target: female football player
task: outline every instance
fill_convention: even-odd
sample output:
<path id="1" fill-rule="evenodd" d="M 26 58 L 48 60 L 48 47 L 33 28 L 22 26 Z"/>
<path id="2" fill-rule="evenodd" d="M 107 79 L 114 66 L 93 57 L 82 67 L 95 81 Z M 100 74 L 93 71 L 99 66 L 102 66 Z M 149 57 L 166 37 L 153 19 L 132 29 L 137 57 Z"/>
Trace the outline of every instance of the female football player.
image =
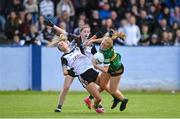
<path id="1" fill-rule="evenodd" d="M 106 36 L 102 38 L 98 39 L 91 39 L 88 43 L 90 44 L 96 42 L 102 43 L 100 45 L 100 52 L 102 52 L 104 56 L 105 60 L 104 61 L 104 67 L 99 67 L 101 66 L 96 65 L 96 63 L 94 63 L 94 67 L 102 71 L 100 79 L 100 86 L 101 88 L 106 90 L 107 91 L 112 95 L 115 97 L 114 100 L 113 104 L 111 107 L 111 109 L 115 108 L 119 102 L 122 102 L 120 107 L 120 111 L 123 111 L 126 107 L 127 102 L 128 104 L 128 99 L 126 99 L 118 88 L 122 73 L 124 72 L 124 67 L 121 61 L 121 55 L 114 50 L 113 45 L 113 39 L 116 39 L 118 36 L 119 35 L 121 36 L 121 38 L 125 37 L 125 34 L 118 34 L 119 33 L 115 32 L 110 36 L 112 37 L 106 37 Z"/>
<path id="2" fill-rule="evenodd" d="M 73 69 L 74 73 L 79 76 L 79 79 L 82 84 L 86 89 L 94 98 L 94 103 L 93 107 L 97 113 L 103 113 L 104 111 L 103 107 L 100 104 L 100 103 L 102 99 L 100 94 L 98 88 L 97 88 L 95 83 L 98 83 L 99 77 L 99 73 L 94 69 L 93 68 L 92 62 L 84 53 L 84 52 L 79 46 L 72 49 L 69 46 L 68 41 L 64 40 L 62 40 L 58 42 L 58 49 L 62 52 L 64 52 L 63 56 L 61 58 L 62 65 L 63 67 L 63 71 L 64 75 L 68 75 L 69 74 L 67 70 L 67 66 Z M 82 65 L 83 64 L 85 65 Z"/>

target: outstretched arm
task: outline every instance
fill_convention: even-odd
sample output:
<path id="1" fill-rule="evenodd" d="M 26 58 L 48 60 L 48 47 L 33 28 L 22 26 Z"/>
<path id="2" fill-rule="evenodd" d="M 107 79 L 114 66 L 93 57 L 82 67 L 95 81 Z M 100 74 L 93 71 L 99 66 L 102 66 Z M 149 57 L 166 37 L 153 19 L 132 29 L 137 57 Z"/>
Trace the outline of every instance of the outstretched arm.
<path id="1" fill-rule="evenodd" d="M 67 35 L 68 33 L 64 30 L 54 24 L 50 19 L 46 18 L 45 19 L 44 21 L 45 25 L 52 27 L 55 31 L 56 31 L 61 34 Z"/>
<path id="2" fill-rule="evenodd" d="M 111 29 L 110 33 L 109 31 L 110 37 L 114 40 L 116 40 L 118 38 L 122 39 L 124 41 L 126 37 L 126 34 L 123 32 L 118 32 L 112 29 Z"/>
<path id="3" fill-rule="evenodd" d="M 97 38 L 93 37 L 95 38 L 91 38 L 87 41 L 87 45 L 89 45 L 89 46 L 93 44 L 94 43 L 101 43 L 103 39 L 104 38 Z"/>
<path id="4" fill-rule="evenodd" d="M 55 25 L 53 27 L 54 30 L 61 34 L 67 35 L 68 33 L 64 30 L 61 28 Z"/>
<path id="5" fill-rule="evenodd" d="M 101 43 L 103 39 L 103 35 L 105 35 L 100 31 L 98 32 L 89 39 L 87 44 L 90 45 L 92 45 L 94 43 Z"/>

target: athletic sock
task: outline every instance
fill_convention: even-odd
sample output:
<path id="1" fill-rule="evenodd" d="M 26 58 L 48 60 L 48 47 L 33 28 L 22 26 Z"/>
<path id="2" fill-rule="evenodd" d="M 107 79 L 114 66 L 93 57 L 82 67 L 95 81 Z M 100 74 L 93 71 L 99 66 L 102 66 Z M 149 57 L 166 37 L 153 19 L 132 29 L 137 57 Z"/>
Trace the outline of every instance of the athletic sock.
<path id="1" fill-rule="evenodd" d="M 116 101 L 121 101 L 119 102 L 123 101 L 119 99 L 112 95 L 113 99 Z"/>
<path id="2" fill-rule="evenodd" d="M 62 107 L 62 105 L 58 105 L 57 108 L 61 109 Z"/>
<path id="3" fill-rule="evenodd" d="M 91 100 L 94 99 L 94 98 L 91 94 L 89 97 Z"/>
<path id="4" fill-rule="evenodd" d="M 112 96 L 114 99 L 113 98 L 113 103 L 111 107 L 111 109 L 113 109 L 117 106 L 120 101 L 121 103 L 121 100 L 112 95 Z"/>

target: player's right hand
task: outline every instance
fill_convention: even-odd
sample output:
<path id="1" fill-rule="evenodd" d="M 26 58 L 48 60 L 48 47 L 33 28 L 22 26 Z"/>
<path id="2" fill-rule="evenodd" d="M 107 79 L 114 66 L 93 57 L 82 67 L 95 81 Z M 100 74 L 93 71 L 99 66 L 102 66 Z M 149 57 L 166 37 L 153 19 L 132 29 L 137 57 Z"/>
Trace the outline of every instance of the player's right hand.
<path id="1" fill-rule="evenodd" d="M 87 40 L 89 41 L 85 42 L 85 45 L 90 46 L 93 44 L 93 40 Z"/>
<path id="2" fill-rule="evenodd" d="M 54 25 L 54 24 L 49 18 L 45 17 L 44 23 L 45 25 L 53 27 Z"/>
<path id="3" fill-rule="evenodd" d="M 95 36 L 99 38 L 103 37 L 104 33 L 100 31 L 99 31 L 95 33 Z"/>

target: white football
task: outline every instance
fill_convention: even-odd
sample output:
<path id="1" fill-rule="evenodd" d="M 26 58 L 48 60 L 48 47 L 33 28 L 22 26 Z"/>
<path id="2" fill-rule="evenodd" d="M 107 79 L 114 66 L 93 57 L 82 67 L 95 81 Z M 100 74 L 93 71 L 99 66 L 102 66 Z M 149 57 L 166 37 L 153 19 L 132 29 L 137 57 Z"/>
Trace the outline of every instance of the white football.
<path id="1" fill-rule="evenodd" d="M 93 58 L 94 58 L 96 63 L 98 64 L 102 64 L 104 61 L 104 55 L 102 53 L 98 52 L 94 54 Z"/>

